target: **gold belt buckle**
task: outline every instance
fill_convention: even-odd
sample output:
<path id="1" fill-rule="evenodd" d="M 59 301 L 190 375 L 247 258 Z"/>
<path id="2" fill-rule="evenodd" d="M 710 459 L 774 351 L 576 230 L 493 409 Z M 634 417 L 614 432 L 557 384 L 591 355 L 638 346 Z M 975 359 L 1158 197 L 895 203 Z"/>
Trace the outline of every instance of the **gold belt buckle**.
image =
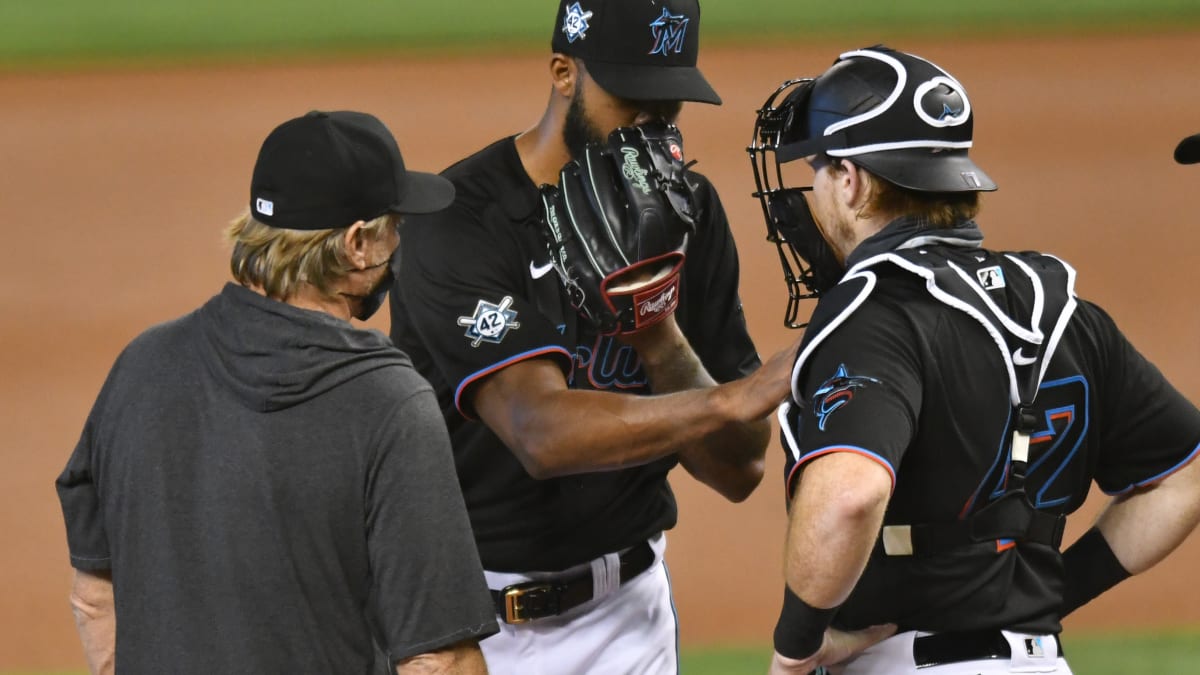
<path id="1" fill-rule="evenodd" d="M 540 583 L 528 583 L 509 586 L 504 589 L 505 606 L 505 622 L 511 624 L 520 624 L 530 621 L 533 617 L 523 616 L 526 609 L 522 601 L 526 595 L 536 595 L 540 593 L 548 594 L 553 588 L 552 584 Z"/>

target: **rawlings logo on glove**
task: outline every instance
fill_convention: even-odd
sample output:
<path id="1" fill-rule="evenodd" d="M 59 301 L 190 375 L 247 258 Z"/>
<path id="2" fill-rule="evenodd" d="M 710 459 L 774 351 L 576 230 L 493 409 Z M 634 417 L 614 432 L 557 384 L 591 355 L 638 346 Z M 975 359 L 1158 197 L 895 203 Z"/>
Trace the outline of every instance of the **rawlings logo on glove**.
<path id="1" fill-rule="evenodd" d="M 695 199 L 685 176 L 681 136 L 675 126 L 661 123 L 615 129 L 605 145 L 588 145 L 582 157 L 563 166 L 558 187 L 545 185 L 541 189 L 543 208 L 542 229 L 554 268 L 576 310 L 603 334 L 632 333 L 659 322 L 674 312 L 679 302 L 679 274 L 685 258 L 688 239 L 695 230 Z"/>

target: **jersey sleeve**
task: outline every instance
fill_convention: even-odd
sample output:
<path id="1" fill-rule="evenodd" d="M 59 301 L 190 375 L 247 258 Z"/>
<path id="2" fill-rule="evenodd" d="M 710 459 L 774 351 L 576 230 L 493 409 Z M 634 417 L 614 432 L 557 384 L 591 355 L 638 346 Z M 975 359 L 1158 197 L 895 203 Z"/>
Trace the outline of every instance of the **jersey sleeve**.
<path id="1" fill-rule="evenodd" d="M 1190 462 L 1200 450 L 1200 411 L 1169 382 L 1157 367 L 1140 354 L 1118 329 L 1109 316 L 1094 305 L 1088 305 L 1097 324 L 1094 333 L 1098 338 L 1101 351 L 1098 371 L 1105 374 L 1102 382 L 1098 383 L 1100 450 L 1094 477 L 1100 488 L 1108 494 L 1118 494 L 1159 481 Z"/>
<path id="2" fill-rule="evenodd" d="M 403 316 L 393 316 L 393 321 L 405 321 L 415 331 L 450 388 L 454 391 L 454 404 L 465 416 L 472 416 L 467 393 L 471 385 L 493 372 L 524 359 L 547 356 L 556 359 L 568 375 L 573 356 L 564 339 L 561 326 L 541 313 L 529 289 L 534 265 L 549 260 L 533 261 L 530 252 L 523 250 L 519 234 L 486 228 L 478 214 L 460 201 L 445 212 L 406 220 L 401 235 L 397 288 L 402 295 L 405 312 Z M 541 283 L 558 283 L 552 272 L 539 279 Z"/>
<path id="3" fill-rule="evenodd" d="M 465 639 L 480 639 L 497 632 L 495 612 L 483 573 L 453 465 L 450 442 L 433 392 L 425 389 L 407 399 L 385 425 L 380 451 L 368 471 L 366 490 L 367 543 L 372 575 L 368 606 L 382 635 L 382 642 L 393 662 L 454 644 Z"/>
<path id="4" fill-rule="evenodd" d="M 786 490 L 790 499 L 798 472 L 804 464 L 818 457 L 837 452 L 853 452 L 876 462 L 889 472 L 894 486 L 898 467 L 914 434 L 922 397 L 921 371 L 911 332 L 897 314 L 869 300 L 852 314 L 825 339 L 817 344 L 798 374 L 794 373 L 793 392 L 799 392 L 802 398 L 793 398 L 780 408 L 781 431 L 786 454 L 785 471 Z"/>
<path id="5" fill-rule="evenodd" d="M 697 194 L 702 215 L 698 233 L 689 248 L 685 265 L 686 289 L 693 297 L 686 318 L 681 326 L 693 348 L 712 376 L 719 382 L 727 382 L 743 377 L 759 367 L 760 359 L 748 331 L 739 292 L 740 267 L 737 248 L 720 198 L 707 179 L 697 173 L 692 175 L 698 181 Z"/>

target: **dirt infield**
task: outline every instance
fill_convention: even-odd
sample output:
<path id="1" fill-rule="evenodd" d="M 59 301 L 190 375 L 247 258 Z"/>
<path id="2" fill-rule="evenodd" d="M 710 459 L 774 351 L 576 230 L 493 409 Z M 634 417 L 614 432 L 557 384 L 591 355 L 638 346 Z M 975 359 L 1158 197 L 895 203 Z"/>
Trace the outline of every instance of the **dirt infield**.
<path id="1" fill-rule="evenodd" d="M 243 204 L 258 143 L 276 123 L 312 108 L 368 110 L 390 124 L 411 167 L 434 171 L 491 140 L 533 124 L 548 93 L 543 56 L 482 61 L 386 61 L 296 66 L 247 66 L 144 72 L 0 76 L 0 217 L 10 242 L 1 288 L 0 521 L 5 572 L 0 581 L 0 669 L 83 667 L 66 599 L 69 576 L 63 530 L 52 481 L 65 462 L 111 362 L 126 342 L 148 325 L 187 312 L 218 290 L 229 274 L 218 230 Z M 1174 165 L 1170 153 L 1180 137 L 1200 131 L 1200 90 L 1193 55 L 1200 52 L 1200 33 L 1141 38 L 893 44 L 929 57 L 954 73 L 970 92 L 977 117 L 975 158 L 1002 187 L 986 199 L 980 221 L 993 247 L 1050 249 L 1078 267 L 1080 294 L 1105 304 L 1133 341 L 1194 401 L 1200 401 L 1200 319 L 1194 290 L 1200 237 L 1200 168 Z M 769 452 L 768 479 L 747 503 L 732 506 L 679 475 L 681 523 L 670 538 L 669 557 L 685 645 L 767 641 L 777 608 L 784 520 L 778 443 Z M 738 238 L 743 264 L 743 296 L 751 329 L 765 355 L 795 337 L 781 326 L 784 293 L 773 249 L 766 244 L 745 152 L 755 109 L 781 79 L 822 71 L 839 51 L 858 43 L 758 50 L 709 49 L 700 63 L 725 102 L 724 107 L 688 106 L 681 121 L 689 154 L 721 190 Z M 1193 537 L 1175 556 L 1145 577 L 1131 580 L 1073 617 L 1067 628 L 1200 624 L 1200 537 Z M 1074 520 L 1068 538 L 1082 532 L 1095 510 L 1094 503 Z"/>

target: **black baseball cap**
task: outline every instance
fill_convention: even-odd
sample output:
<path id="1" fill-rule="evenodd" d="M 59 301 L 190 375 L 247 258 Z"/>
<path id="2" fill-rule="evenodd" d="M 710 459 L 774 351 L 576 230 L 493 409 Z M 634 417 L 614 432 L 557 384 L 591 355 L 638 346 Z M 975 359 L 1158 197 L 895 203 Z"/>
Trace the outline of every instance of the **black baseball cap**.
<path id="1" fill-rule="evenodd" d="M 310 230 L 346 227 L 359 220 L 368 221 L 388 213 L 415 214 L 437 212 L 453 202 L 455 191 L 452 183 L 437 175 L 406 170 L 396 141 L 385 125 L 372 114 L 350 111 L 313 111 L 277 126 L 263 142 L 253 171 L 250 200 L 251 213 L 255 220 L 274 227 L 299 230 Z"/>
<path id="2" fill-rule="evenodd" d="M 1181 164 L 1191 164 L 1200 163 L 1200 134 L 1196 134 L 1185 138 L 1179 142 L 1174 152 L 1174 157 L 1175 161 Z"/>
<path id="3" fill-rule="evenodd" d="M 552 43 L 552 51 L 583 59 L 589 73 L 604 90 L 618 97 L 638 101 L 691 101 L 720 104 L 720 98 L 696 66 L 699 48 L 700 9 L 698 0 L 560 0 Z"/>

